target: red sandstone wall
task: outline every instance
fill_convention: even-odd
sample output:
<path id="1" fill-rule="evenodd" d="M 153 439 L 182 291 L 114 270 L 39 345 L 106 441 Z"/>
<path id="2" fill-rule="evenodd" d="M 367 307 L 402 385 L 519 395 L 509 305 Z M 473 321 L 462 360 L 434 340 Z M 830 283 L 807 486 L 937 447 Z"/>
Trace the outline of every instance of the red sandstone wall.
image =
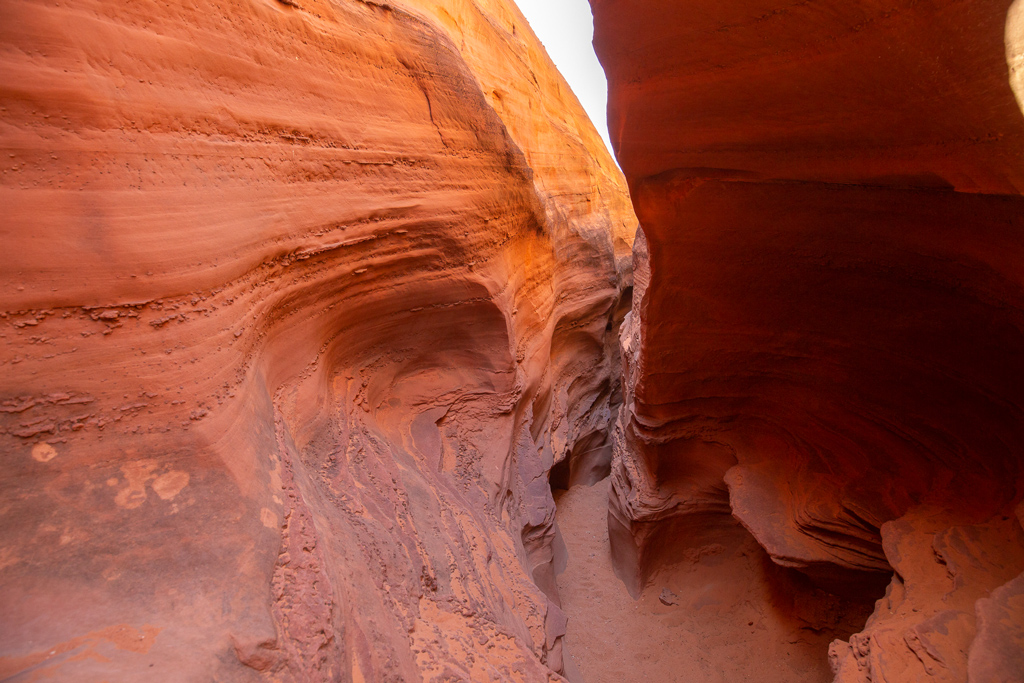
<path id="1" fill-rule="evenodd" d="M 51 4 L 27 1 L 3 3 L 0 59 L 3 237 L 0 349 L 0 439 L 7 464 L 0 491 L 0 676 L 86 680 L 547 680 L 558 679 L 564 622 L 547 575 L 554 529 L 547 470 L 572 456 L 576 442 L 605 437 L 616 380 L 605 349 L 621 289 L 629 284 L 628 259 L 633 221 L 621 179 L 582 112 L 513 7 L 500 3 L 464 4 L 444 22 L 434 4 L 239 0 L 196 6 L 147 2 Z M 488 48 L 509 58 L 528 54 L 528 68 L 494 73 L 498 58 L 479 59 L 473 22 L 489 24 Z M 523 107 L 532 101 L 551 113 L 528 126 Z M 498 108 L 492 83 L 500 80 L 516 93 Z M 520 28 L 489 20 L 499 10 Z"/>
<path id="2" fill-rule="evenodd" d="M 780 179 L 908 186 L 954 187 L 960 191 L 1019 194 L 1024 188 L 1020 155 L 1024 126 L 1013 92 L 1007 86 L 1007 16 L 1012 0 L 985 3 L 864 0 L 852 3 L 783 3 L 766 0 L 682 3 L 670 0 L 592 0 L 596 24 L 595 44 L 610 81 L 609 128 L 619 161 L 631 181 L 677 169 L 691 169 L 693 175 L 730 173 L 744 179 Z"/>
<path id="3" fill-rule="evenodd" d="M 839 681 L 1018 680 L 1024 677 L 1024 633 L 1016 614 L 1024 549 L 1016 507 L 1024 493 L 1024 363 L 1024 198 L 1024 119 L 1010 84 L 1021 46 L 1009 3 L 854 3 L 688 2 L 593 0 L 598 53 L 609 75 L 612 140 L 631 187 L 645 239 L 637 241 L 634 307 L 623 328 L 626 392 L 615 454 L 610 525 L 619 573 L 636 590 L 652 571 L 722 525 L 742 523 L 778 565 L 799 570 L 817 586 L 851 600 L 874 600 L 891 577 L 891 585 L 861 634 L 832 645 L 832 664 Z"/>

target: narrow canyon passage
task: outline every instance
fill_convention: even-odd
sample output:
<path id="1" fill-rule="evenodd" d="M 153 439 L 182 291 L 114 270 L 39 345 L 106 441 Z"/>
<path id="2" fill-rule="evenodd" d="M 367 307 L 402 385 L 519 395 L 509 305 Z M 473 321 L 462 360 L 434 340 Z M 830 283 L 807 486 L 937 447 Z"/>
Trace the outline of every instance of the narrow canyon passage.
<path id="1" fill-rule="evenodd" d="M 594 48 L 607 78 L 610 151 L 514 0 L 220 0 L 210 3 L 9 0 L 0 9 L 0 241 L 0 680 L 99 683 L 1024 683 L 1024 26 L 1024 1 L 590 0 Z"/>
<path id="2" fill-rule="evenodd" d="M 566 642 L 567 662 L 577 667 L 577 678 L 567 665 L 571 683 L 634 683 L 647 682 L 728 683 L 748 681 L 774 683 L 831 681 L 827 652 L 830 640 L 850 634 L 817 629 L 794 617 L 784 595 L 771 592 L 769 574 L 777 570 L 751 536 L 740 527 L 716 527 L 714 542 L 687 548 L 679 559 L 656 572 L 636 602 L 613 572 L 608 535 L 607 512 L 610 480 L 606 478 L 597 484 L 556 491 L 557 521 L 568 551 L 567 567 L 557 578 L 562 608 L 568 616 Z M 863 604 L 860 613 L 848 615 L 848 626 L 858 631 L 871 607 Z M 824 603 L 804 606 L 804 610 L 828 611 Z"/>

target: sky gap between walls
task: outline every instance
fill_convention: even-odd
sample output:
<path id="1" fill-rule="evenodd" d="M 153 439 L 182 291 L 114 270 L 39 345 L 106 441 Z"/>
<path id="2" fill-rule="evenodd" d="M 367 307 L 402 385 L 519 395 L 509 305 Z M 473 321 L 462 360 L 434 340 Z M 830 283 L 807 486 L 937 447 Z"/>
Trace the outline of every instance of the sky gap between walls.
<path id="1" fill-rule="evenodd" d="M 607 80 L 593 47 L 593 22 L 591 10 L 588 0 L 514 0 L 560 72 L 568 83 L 597 129 L 614 159 L 607 126 Z"/>

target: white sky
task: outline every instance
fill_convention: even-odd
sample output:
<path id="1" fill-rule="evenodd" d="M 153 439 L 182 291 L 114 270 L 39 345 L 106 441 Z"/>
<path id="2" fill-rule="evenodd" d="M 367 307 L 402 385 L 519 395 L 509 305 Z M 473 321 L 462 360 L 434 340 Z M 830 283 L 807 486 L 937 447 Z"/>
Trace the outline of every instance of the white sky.
<path id="1" fill-rule="evenodd" d="M 518 6 L 559 70 L 574 92 L 611 152 L 607 126 L 607 84 L 604 72 L 597 58 L 592 45 L 593 31 L 592 15 L 588 0 L 515 0 Z"/>

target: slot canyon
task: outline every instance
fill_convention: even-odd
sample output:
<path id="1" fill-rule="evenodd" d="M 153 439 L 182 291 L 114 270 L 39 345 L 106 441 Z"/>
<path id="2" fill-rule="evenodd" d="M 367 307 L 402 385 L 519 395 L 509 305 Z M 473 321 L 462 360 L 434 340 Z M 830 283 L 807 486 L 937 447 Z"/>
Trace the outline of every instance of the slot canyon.
<path id="1" fill-rule="evenodd" d="M 513 0 L 214 0 L 203 5 L 152 0 L 0 0 L 0 292 L 0 681 L 133 681 L 715 683 L 1024 683 L 1024 0 L 592 0 L 595 50 L 608 78 L 608 121 L 614 157 Z"/>

